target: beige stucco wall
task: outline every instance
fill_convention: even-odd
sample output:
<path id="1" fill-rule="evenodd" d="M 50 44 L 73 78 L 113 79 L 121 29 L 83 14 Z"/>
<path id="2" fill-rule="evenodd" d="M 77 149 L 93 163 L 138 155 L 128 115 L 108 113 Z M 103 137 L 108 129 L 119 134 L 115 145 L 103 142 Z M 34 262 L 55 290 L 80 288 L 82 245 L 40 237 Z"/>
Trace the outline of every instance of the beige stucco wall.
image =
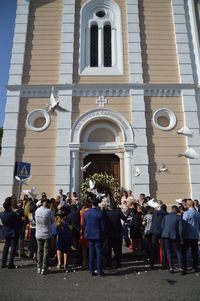
<path id="1" fill-rule="evenodd" d="M 189 197 L 190 195 L 188 160 L 187 158 L 177 156 L 181 153 L 186 149 L 186 137 L 177 134 L 177 130 L 184 126 L 184 118 L 182 110 L 182 97 L 145 97 L 146 109 L 147 130 L 148 144 L 149 165 L 150 181 L 150 192 L 152 197 L 171 203 L 177 198 Z M 152 120 L 153 112 L 162 107 L 168 108 L 173 111 L 177 119 L 177 123 L 175 128 L 169 131 L 164 131 L 152 126 Z M 162 162 L 168 167 L 169 171 L 168 173 L 159 173 L 158 170 Z"/>
<path id="2" fill-rule="evenodd" d="M 23 76 L 23 84 L 52 84 L 59 83 L 60 65 L 61 34 L 63 7 L 63 0 L 33 0 L 30 4 L 26 45 Z M 16 153 L 16 161 L 22 161 L 31 163 L 31 171 L 32 177 L 28 186 L 24 186 L 23 189 L 28 189 L 36 186 L 39 193 L 45 190 L 50 197 L 54 196 L 55 172 L 56 137 L 57 117 L 56 113 L 51 114 L 51 123 L 49 128 L 43 132 L 36 132 L 32 131 L 25 126 L 27 116 L 32 110 L 39 109 L 43 109 L 49 107 L 49 98 L 22 98 L 21 102 L 19 118 L 18 137 Z"/>
<path id="3" fill-rule="evenodd" d="M 28 84 L 51 84 L 58 83 L 59 81 L 60 54 L 61 44 L 61 30 L 62 24 L 63 4 L 63 0 L 35 0 L 31 1 L 29 15 L 27 36 L 26 51 L 25 56 L 23 78 L 23 83 Z"/>
<path id="4" fill-rule="evenodd" d="M 75 41 L 74 56 L 74 60 L 73 79 L 75 83 L 89 83 L 93 84 L 98 83 L 98 84 L 105 83 L 105 84 L 110 83 L 128 83 L 129 81 L 129 74 L 128 53 L 128 43 L 127 28 L 126 7 L 126 0 L 115 0 L 115 2 L 119 5 L 121 9 L 122 25 L 122 37 L 123 41 L 124 63 L 124 75 L 122 76 L 79 76 L 78 68 L 79 56 L 80 45 L 79 44 L 79 34 L 80 16 L 80 12 L 82 5 L 87 1 L 85 0 L 77 0 L 76 3 L 76 16 L 75 21 L 76 19 L 75 28 Z"/>
<path id="5" fill-rule="evenodd" d="M 99 97 L 73 97 L 73 102 L 72 100 L 73 105 L 72 112 L 73 110 L 72 117 L 72 124 L 83 114 L 91 110 L 98 109 L 99 109 L 99 107 L 96 103 L 96 99 Z M 104 108 L 112 110 L 118 112 L 124 116 L 129 122 L 131 121 L 130 104 L 130 97 L 106 97 L 106 98 L 108 102 L 105 106 Z"/>
<path id="6" fill-rule="evenodd" d="M 141 46 L 142 52 L 143 74 L 144 82 L 149 83 L 177 83 L 180 81 L 179 77 L 178 64 L 176 52 L 175 36 L 172 15 L 172 9 L 171 0 L 140 0 L 139 3 L 140 27 L 141 33 Z"/>
<path id="7" fill-rule="evenodd" d="M 29 189 L 36 186 L 38 192 L 46 191 L 49 197 L 54 196 L 54 184 L 55 172 L 56 132 L 56 114 L 51 114 L 51 123 L 48 129 L 43 132 L 35 132 L 31 130 L 26 127 L 26 122 L 27 114 L 33 110 L 40 108 L 44 108 L 49 101 L 49 99 L 41 98 L 42 99 L 28 98 L 21 98 L 21 102 L 19 118 L 18 137 L 17 142 L 16 157 L 16 161 L 20 161 L 27 162 L 31 163 L 31 172 L 32 178 L 29 182 L 29 186 L 23 186 L 23 189 Z"/>

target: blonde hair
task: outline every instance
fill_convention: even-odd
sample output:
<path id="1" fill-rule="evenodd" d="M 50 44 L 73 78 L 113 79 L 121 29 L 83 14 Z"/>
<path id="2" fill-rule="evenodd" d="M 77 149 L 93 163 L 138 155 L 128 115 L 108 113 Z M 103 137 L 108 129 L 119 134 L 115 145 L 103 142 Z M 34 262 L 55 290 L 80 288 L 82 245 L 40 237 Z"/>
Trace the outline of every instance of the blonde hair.
<path id="1" fill-rule="evenodd" d="M 61 199 L 61 196 L 59 195 L 57 195 L 55 199 L 56 203 L 60 203 Z"/>
<path id="2" fill-rule="evenodd" d="M 26 203 L 24 209 L 24 216 L 28 217 L 28 215 L 29 215 L 32 204 L 33 201 L 29 199 Z"/>
<path id="3" fill-rule="evenodd" d="M 55 218 L 55 222 L 56 226 L 61 226 L 62 222 L 61 217 L 57 215 Z"/>

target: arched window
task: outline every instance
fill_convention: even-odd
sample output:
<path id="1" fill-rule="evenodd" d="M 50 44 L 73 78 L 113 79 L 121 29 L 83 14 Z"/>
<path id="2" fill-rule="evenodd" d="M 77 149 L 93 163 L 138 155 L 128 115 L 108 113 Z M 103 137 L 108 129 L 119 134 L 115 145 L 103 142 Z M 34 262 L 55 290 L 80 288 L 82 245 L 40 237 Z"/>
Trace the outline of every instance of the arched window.
<path id="1" fill-rule="evenodd" d="M 90 31 L 90 66 L 93 67 L 97 67 L 98 65 L 98 26 L 96 25 L 92 25 Z"/>
<path id="2" fill-rule="evenodd" d="M 123 75 L 123 43 L 122 36 L 121 13 L 120 7 L 112 0 L 103 1 L 102 5 L 99 0 L 90 0 L 83 4 L 81 11 L 80 30 L 80 58 L 79 71 L 80 75 Z"/>
<path id="3" fill-rule="evenodd" d="M 104 67 L 111 67 L 112 65 L 112 51 L 111 46 L 112 48 L 111 43 L 111 26 L 109 25 L 105 25 L 104 28 L 104 40 L 103 38 L 104 44 Z"/>

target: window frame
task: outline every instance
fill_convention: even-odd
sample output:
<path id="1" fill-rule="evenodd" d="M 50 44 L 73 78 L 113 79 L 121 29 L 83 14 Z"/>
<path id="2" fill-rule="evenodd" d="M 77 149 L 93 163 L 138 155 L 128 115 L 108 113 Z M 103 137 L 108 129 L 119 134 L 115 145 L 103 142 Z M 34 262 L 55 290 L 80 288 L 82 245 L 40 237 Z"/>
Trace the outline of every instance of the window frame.
<path id="1" fill-rule="evenodd" d="M 118 4 L 111 0 L 106 1 L 106 3 L 99 4 L 99 0 L 90 0 L 85 3 L 81 9 L 80 32 L 80 45 L 79 68 L 79 76 L 98 75 L 124 75 L 123 49 L 122 30 L 121 14 L 121 10 Z M 98 24 L 98 41 L 99 45 L 98 50 L 98 67 L 94 67 L 90 66 L 90 29 L 93 24 Z M 111 56 L 112 66 L 104 67 L 104 51 L 103 34 L 104 26 L 110 24 L 111 28 Z M 97 11 L 105 11 L 105 16 L 101 17 L 96 16 Z"/>

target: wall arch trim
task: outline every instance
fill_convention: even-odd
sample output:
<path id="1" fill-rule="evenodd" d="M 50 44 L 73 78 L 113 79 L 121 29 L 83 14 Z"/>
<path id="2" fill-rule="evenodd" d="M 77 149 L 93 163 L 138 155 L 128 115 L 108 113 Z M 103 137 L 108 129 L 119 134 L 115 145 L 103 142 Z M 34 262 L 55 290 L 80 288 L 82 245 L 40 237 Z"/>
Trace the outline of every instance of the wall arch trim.
<path id="1" fill-rule="evenodd" d="M 124 144 L 127 145 L 134 146 L 134 134 L 131 126 L 127 120 L 119 113 L 111 110 L 105 109 L 98 109 L 87 112 L 79 117 L 72 127 L 71 136 L 71 141 L 70 145 L 72 146 L 75 145 L 80 144 L 80 139 L 82 130 L 84 129 L 86 125 L 95 120 L 108 120 L 112 122 L 118 126 L 122 132 L 124 140 Z"/>

